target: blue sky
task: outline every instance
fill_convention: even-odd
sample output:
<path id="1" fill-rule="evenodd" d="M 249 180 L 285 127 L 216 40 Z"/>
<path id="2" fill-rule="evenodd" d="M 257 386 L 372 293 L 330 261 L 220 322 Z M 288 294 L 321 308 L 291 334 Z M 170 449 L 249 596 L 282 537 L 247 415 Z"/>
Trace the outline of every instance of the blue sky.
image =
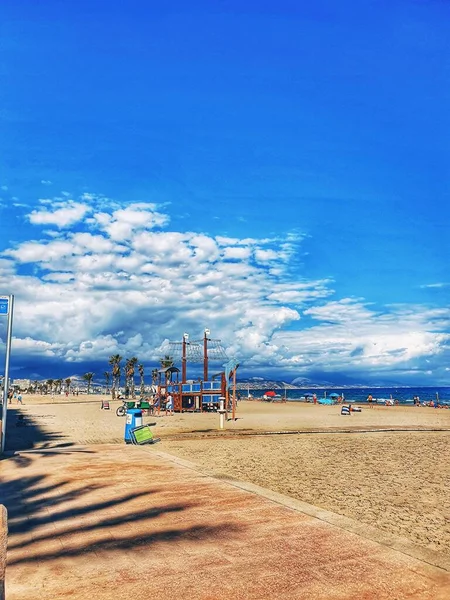
<path id="1" fill-rule="evenodd" d="M 207 326 L 241 360 L 241 375 L 274 376 L 288 380 L 309 375 L 339 381 L 424 384 L 450 384 L 450 312 L 449 163 L 450 155 L 448 3 L 436 0 L 277 2 L 171 2 L 165 7 L 146 2 L 3 1 L 1 5 L 0 268 L 0 293 L 17 295 L 12 367 L 16 376 L 62 376 L 92 370 L 102 374 L 109 354 L 136 355 L 149 367 L 155 364 L 167 339 L 179 339 L 186 330 L 196 339 Z M 0 321 L 0 336 L 4 340 L 4 322 Z"/>

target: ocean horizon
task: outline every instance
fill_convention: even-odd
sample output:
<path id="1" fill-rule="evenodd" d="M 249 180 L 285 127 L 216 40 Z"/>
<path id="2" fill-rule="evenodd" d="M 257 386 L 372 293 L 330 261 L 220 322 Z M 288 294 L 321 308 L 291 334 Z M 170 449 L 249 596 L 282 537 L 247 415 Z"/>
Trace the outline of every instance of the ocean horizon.
<path id="1" fill-rule="evenodd" d="M 450 405 L 450 387 L 429 386 L 425 387 L 375 387 L 377 386 L 354 388 L 340 388 L 334 386 L 331 388 L 314 388 L 274 389 L 275 392 L 290 401 L 306 401 L 306 396 L 310 397 L 315 393 L 318 398 L 328 397 L 333 393 L 338 393 L 343 395 L 345 402 L 366 402 L 369 394 L 378 402 L 382 402 L 387 399 L 397 400 L 401 404 L 412 404 L 414 396 L 418 396 L 421 402 L 435 401 L 438 397 L 441 404 Z M 271 388 L 251 389 L 250 394 L 254 397 L 261 397 L 270 389 Z M 239 392 L 242 399 L 247 398 L 248 392 L 241 389 Z"/>

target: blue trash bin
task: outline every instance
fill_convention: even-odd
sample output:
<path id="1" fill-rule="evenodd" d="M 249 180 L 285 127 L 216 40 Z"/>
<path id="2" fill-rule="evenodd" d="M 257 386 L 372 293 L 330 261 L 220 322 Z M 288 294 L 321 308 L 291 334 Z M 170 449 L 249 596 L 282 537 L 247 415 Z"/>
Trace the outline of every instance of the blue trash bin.
<path id="1" fill-rule="evenodd" d="M 133 408 L 131 409 L 127 409 L 126 414 L 125 424 L 124 441 L 128 444 L 132 443 L 131 432 L 135 428 L 143 425 L 142 410 Z"/>

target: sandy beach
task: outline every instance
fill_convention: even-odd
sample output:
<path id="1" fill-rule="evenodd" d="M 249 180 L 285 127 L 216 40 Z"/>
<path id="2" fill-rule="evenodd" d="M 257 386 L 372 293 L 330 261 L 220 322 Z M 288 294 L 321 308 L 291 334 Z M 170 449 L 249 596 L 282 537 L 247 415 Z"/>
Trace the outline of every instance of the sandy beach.
<path id="1" fill-rule="evenodd" d="M 254 483 L 407 538 L 435 550 L 450 553 L 450 468 L 447 460 L 449 433 L 399 433 L 323 434 L 288 436 L 273 436 L 220 440 L 221 439 L 169 441 L 164 444 L 166 451 L 211 468 L 219 473 Z"/>
<path id="2" fill-rule="evenodd" d="M 418 544 L 450 555 L 450 467 L 447 458 L 450 433 L 450 410 L 425 408 L 378 406 L 347 417 L 340 416 L 340 406 L 316 406 L 299 403 L 276 404 L 243 401 L 238 407 L 237 420 L 227 422 L 225 431 L 218 431 L 218 415 L 185 413 L 172 416 L 144 416 L 144 422 L 151 423 L 155 434 L 161 438 L 159 449 L 189 460 L 220 474 L 251 482 L 404 537 Z M 9 415 L 9 445 L 11 449 L 29 446 L 72 444 L 114 443 L 123 444 L 124 419 L 115 416 L 116 402 L 109 411 L 100 410 L 100 396 L 54 399 L 24 396 L 24 406 L 12 405 Z M 27 427 L 15 428 L 17 413 L 25 414 L 28 423 Z"/>

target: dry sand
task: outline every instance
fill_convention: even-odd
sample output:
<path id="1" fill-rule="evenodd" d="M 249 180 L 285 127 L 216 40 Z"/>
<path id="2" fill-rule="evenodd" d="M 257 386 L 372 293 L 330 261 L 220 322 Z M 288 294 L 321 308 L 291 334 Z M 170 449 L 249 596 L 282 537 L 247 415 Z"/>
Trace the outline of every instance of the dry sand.
<path id="1" fill-rule="evenodd" d="M 450 470 L 448 458 L 449 432 L 411 433 L 398 432 L 390 433 L 286 435 L 230 439 L 181 440 L 164 442 L 164 450 L 210 468 L 216 472 L 254 483 L 407 538 L 431 549 L 450 554 Z"/>
<path id="2" fill-rule="evenodd" d="M 275 404 L 244 401 L 238 407 L 238 420 L 227 422 L 225 434 L 218 432 L 218 414 L 177 414 L 173 416 L 145 417 L 144 421 L 154 423 L 153 430 L 162 440 L 158 448 L 237 479 L 246 480 L 402 536 L 431 549 L 450 554 L 450 464 L 448 460 L 448 444 L 450 437 L 450 410 L 407 407 L 375 407 L 347 417 L 341 416 L 339 406 L 316 406 L 297 403 Z M 28 444 L 41 445 L 68 443 L 88 444 L 106 442 L 123 443 L 124 420 L 115 416 L 114 410 L 119 403 L 114 404 L 111 411 L 100 411 L 100 396 L 69 398 L 65 404 L 43 402 L 43 397 L 34 398 L 24 395 L 24 407 L 13 406 L 10 415 L 10 440 L 12 449 Z M 297 435 L 279 435 L 255 436 L 238 434 L 297 430 L 307 432 L 321 430 L 335 433 L 307 433 Z M 14 429 L 16 410 L 26 414 L 32 426 Z M 340 429 L 355 433 L 336 433 Z M 370 432 L 356 433 L 360 429 Z"/>

